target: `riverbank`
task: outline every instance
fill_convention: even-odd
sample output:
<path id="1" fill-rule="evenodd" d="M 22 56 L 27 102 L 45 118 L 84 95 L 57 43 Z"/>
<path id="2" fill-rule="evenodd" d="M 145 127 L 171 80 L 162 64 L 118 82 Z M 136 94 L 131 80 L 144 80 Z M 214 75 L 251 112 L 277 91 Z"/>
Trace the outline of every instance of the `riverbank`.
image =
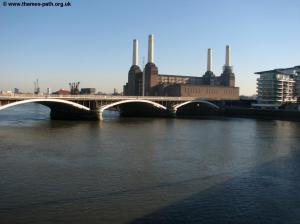
<path id="1" fill-rule="evenodd" d="M 268 110 L 264 109 L 244 108 L 226 108 L 223 115 L 233 117 L 240 117 L 255 118 L 262 119 L 281 120 L 300 121 L 300 111 L 292 110 Z"/>
<path id="2" fill-rule="evenodd" d="M 175 117 L 182 118 L 189 118 L 194 119 L 192 118 L 209 119 L 215 119 L 228 117 L 249 118 L 255 119 L 272 120 L 298 121 L 300 121 L 300 111 L 292 110 L 269 110 L 250 108 L 226 108 L 221 111 L 219 111 L 215 113 L 210 114 L 190 115 L 178 115 Z"/>

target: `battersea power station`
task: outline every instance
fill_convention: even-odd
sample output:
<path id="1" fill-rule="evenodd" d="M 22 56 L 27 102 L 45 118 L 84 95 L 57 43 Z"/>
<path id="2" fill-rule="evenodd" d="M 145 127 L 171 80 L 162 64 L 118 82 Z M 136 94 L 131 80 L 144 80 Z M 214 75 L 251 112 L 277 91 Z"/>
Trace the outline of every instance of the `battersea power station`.
<path id="1" fill-rule="evenodd" d="M 212 51 L 209 47 L 207 57 L 207 70 L 203 76 L 195 76 L 173 75 L 159 74 L 158 68 L 154 62 L 154 39 L 153 35 L 149 35 L 148 44 L 148 61 L 142 71 L 138 64 L 138 40 L 134 39 L 133 42 L 133 62 L 128 74 L 128 81 L 124 87 L 124 95 L 131 96 L 167 96 L 190 97 L 195 97 L 203 99 L 224 100 L 239 100 L 239 88 L 235 86 L 235 76 L 232 70 L 231 62 L 230 47 L 226 45 L 226 52 L 225 63 L 222 74 L 218 76 L 215 75 L 212 70 Z"/>

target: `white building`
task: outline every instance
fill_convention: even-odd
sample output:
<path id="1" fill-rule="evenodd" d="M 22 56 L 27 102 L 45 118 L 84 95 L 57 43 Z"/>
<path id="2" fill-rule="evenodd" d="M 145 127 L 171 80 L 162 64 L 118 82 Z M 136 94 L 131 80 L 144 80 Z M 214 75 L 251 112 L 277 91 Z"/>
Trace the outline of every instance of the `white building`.
<path id="1" fill-rule="evenodd" d="M 297 66 L 298 68 L 296 72 L 297 76 L 296 74 L 296 93 L 298 101 L 299 103 L 300 101 L 300 66 Z"/>
<path id="2" fill-rule="evenodd" d="M 259 103 L 263 103 L 280 104 L 287 102 L 297 102 L 297 90 L 300 97 L 300 74 L 298 77 L 297 72 L 300 71 L 300 66 L 296 66 L 294 67 L 281 69 L 277 69 L 266 71 L 258 72 L 254 73 L 260 76 L 257 80 L 257 98 Z"/>

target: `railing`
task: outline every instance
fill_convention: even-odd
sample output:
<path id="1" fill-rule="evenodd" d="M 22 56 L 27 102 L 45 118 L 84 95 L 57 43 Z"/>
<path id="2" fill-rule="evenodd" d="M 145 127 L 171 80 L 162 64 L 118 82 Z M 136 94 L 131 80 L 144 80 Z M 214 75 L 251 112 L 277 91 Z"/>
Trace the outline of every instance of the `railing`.
<path id="1" fill-rule="evenodd" d="M 19 94 L 12 93 L 8 94 L 0 94 L 0 99 L 22 99 L 43 98 L 57 98 L 73 100 L 112 100 L 133 99 L 141 99 L 159 101 L 159 100 L 174 101 L 186 101 L 198 99 L 205 100 L 209 100 L 206 98 L 186 97 L 181 97 L 169 96 L 171 97 L 163 96 L 122 96 L 102 95 L 70 95 L 42 94 Z"/>

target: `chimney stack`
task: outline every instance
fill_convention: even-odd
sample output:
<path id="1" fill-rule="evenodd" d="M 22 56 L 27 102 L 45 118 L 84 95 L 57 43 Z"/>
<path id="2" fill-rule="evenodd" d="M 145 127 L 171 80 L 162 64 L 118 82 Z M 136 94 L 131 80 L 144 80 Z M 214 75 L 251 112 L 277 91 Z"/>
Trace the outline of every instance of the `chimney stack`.
<path id="1" fill-rule="evenodd" d="M 208 48 L 207 57 L 207 71 L 212 71 L 212 49 L 210 48 Z"/>
<path id="2" fill-rule="evenodd" d="M 133 60 L 132 65 L 138 65 L 138 41 L 139 40 L 135 39 L 133 41 Z"/>
<path id="3" fill-rule="evenodd" d="M 154 38 L 152 34 L 150 34 L 148 40 L 148 63 L 154 63 Z"/>
<path id="4" fill-rule="evenodd" d="M 227 67 L 231 66 L 231 51 L 229 45 L 226 45 L 226 53 L 225 66 L 229 66 Z"/>

